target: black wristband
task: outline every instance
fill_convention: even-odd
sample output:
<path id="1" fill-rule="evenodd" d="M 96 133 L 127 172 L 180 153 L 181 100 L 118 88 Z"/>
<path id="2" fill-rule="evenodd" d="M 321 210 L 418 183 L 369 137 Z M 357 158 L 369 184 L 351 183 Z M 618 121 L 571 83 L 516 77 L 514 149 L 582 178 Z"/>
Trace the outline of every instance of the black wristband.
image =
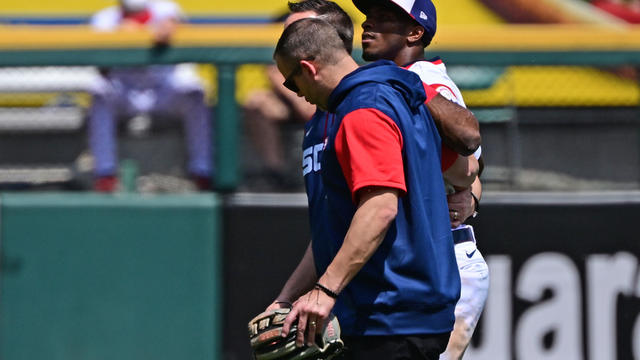
<path id="1" fill-rule="evenodd" d="M 331 290 L 324 286 L 319 283 L 317 283 L 316 282 L 315 287 L 323 292 L 330 297 L 334 299 L 337 299 L 339 295 Z"/>
<path id="2" fill-rule="evenodd" d="M 480 204 L 479 200 L 471 190 L 470 193 L 475 202 L 474 207 L 474 214 L 471 216 L 474 217 L 479 213 Z"/>

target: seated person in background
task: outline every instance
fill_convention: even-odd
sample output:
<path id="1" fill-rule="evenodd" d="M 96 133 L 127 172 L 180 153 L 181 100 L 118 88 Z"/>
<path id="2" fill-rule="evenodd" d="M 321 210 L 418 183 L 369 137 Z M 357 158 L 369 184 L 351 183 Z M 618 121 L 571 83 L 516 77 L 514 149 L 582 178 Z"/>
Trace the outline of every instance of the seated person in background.
<path id="1" fill-rule="evenodd" d="M 203 87 L 192 64 L 182 64 L 178 65 L 152 65 L 143 67 L 111 68 L 103 70 L 92 90 L 92 103 L 89 116 L 89 145 L 95 162 L 94 169 L 95 182 L 94 187 L 95 191 L 110 192 L 117 188 L 118 157 L 117 152 L 117 122 L 141 115 L 152 117 L 177 117 L 184 121 L 188 158 L 188 173 L 199 189 L 210 189 L 213 169 L 211 143 L 211 125 L 210 114 L 205 103 Z M 94 15 L 91 20 L 91 25 L 96 31 L 137 30 L 149 28 L 153 35 L 155 44 L 161 46 L 169 45 L 173 33 L 177 24 L 182 18 L 181 10 L 175 3 L 167 1 L 127 0 L 120 0 L 118 5 L 107 8 Z"/>
<path id="2" fill-rule="evenodd" d="M 274 182 L 274 185 L 280 188 L 286 188 L 288 182 L 287 163 L 281 131 L 281 125 L 288 123 L 299 124 L 302 130 L 305 123 L 311 118 L 315 111 L 315 106 L 310 104 L 304 99 L 287 89 L 282 85 L 285 79 L 274 65 L 265 66 L 265 74 L 269 84 L 269 89 L 257 89 L 250 93 L 243 109 L 246 130 L 250 141 L 258 156 L 261 160 L 266 178 Z M 286 16 L 274 20 L 278 22 L 283 22 Z"/>

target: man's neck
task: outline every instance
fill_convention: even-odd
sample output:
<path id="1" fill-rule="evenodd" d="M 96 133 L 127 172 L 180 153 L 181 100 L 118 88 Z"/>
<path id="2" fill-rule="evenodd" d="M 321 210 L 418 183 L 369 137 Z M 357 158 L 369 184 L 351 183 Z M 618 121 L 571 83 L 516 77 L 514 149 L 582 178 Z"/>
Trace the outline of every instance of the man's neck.
<path id="1" fill-rule="evenodd" d="M 339 83 L 345 76 L 354 71 L 359 67 L 355 60 L 350 56 L 346 56 L 335 65 L 335 80 L 334 87 L 338 85 Z"/>
<path id="2" fill-rule="evenodd" d="M 357 69 L 358 65 L 350 55 L 343 58 L 335 64 L 327 67 L 325 72 L 326 80 L 325 82 L 327 91 L 326 95 L 325 100 L 322 104 L 318 104 L 322 109 L 326 110 L 328 105 L 328 100 L 331 93 L 338 85 L 344 77 Z"/>
<path id="3" fill-rule="evenodd" d="M 410 63 L 425 59 L 424 52 L 424 47 L 420 46 L 414 46 L 410 47 L 406 47 L 399 52 L 392 61 L 393 61 L 399 66 L 403 66 Z"/>

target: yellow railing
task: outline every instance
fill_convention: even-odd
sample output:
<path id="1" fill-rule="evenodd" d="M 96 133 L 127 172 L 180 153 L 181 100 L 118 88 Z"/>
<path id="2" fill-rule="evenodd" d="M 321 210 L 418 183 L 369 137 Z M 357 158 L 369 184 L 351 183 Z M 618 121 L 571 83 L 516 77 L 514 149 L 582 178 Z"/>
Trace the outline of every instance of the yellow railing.
<path id="1" fill-rule="evenodd" d="M 497 25 L 481 26 L 441 26 L 429 51 L 537 51 L 578 50 L 587 51 L 640 50 L 640 26 L 608 27 L 588 25 Z M 120 48 L 149 46 L 152 40 L 147 32 L 132 32 L 96 33 L 84 26 L 0 26 L 0 50 L 91 48 Z M 254 46 L 274 46 L 283 28 L 279 25 L 182 25 L 176 34 L 174 44 L 178 47 L 206 47 L 229 46 L 239 47 Z M 359 39 L 360 29 L 356 29 L 355 39 Z"/>

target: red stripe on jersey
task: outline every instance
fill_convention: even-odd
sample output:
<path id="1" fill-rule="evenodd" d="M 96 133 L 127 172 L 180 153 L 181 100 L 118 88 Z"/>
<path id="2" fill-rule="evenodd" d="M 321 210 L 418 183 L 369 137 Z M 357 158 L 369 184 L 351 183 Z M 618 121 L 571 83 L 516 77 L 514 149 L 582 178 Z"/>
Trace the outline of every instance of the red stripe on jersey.
<path id="1" fill-rule="evenodd" d="M 441 168 L 442 172 L 444 172 L 450 168 L 455 162 L 457 159 L 458 155 L 459 154 L 447 146 L 443 144 L 442 146 L 441 155 Z"/>
<path id="2" fill-rule="evenodd" d="M 357 202 L 357 193 L 360 189 L 370 186 L 377 186 L 394 188 L 406 193 L 406 189 L 402 156 L 403 139 L 400 130 L 394 121 L 379 110 L 366 108 L 355 110 L 344 117 L 336 136 L 335 143 L 336 154 L 346 180 L 352 194 L 353 201 Z"/>
<path id="3" fill-rule="evenodd" d="M 430 84 L 430 86 L 434 89 L 439 92 L 438 89 L 442 87 L 446 88 L 450 93 L 453 97 L 457 99 L 456 93 L 448 86 L 444 84 Z"/>
<path id="4" fill-rule="evenodd" d="M 433 87 L 423 82 L 423 86 L 425 90 L 426 97 L 425 104 L 429 102 L 437 95 L 438 95 L 438 91 Z"/>
<path id="5" fill-rule="evenodd" d="M 443 173 L 448 169 L 454 164 L 458 157 L 458 153 L 451 149 L 447 146 L 443 144 L 441 154 L 441 168 Z M 451 89 L 451 88 L 444 84 L 431 84 L 430 86 L 436 93 L 440 93 L 436 90 L 441 87 L 448 89 L 451 95 L 455 97 L 455 93 Z"/>
<path id="6" fill-rule="evenodd" d="M 434 61 L 431 61 L 429 62 L 435 65 L 438 65 L 443 64 L 443 61 L 440 59 L 438 59 Z"/>

